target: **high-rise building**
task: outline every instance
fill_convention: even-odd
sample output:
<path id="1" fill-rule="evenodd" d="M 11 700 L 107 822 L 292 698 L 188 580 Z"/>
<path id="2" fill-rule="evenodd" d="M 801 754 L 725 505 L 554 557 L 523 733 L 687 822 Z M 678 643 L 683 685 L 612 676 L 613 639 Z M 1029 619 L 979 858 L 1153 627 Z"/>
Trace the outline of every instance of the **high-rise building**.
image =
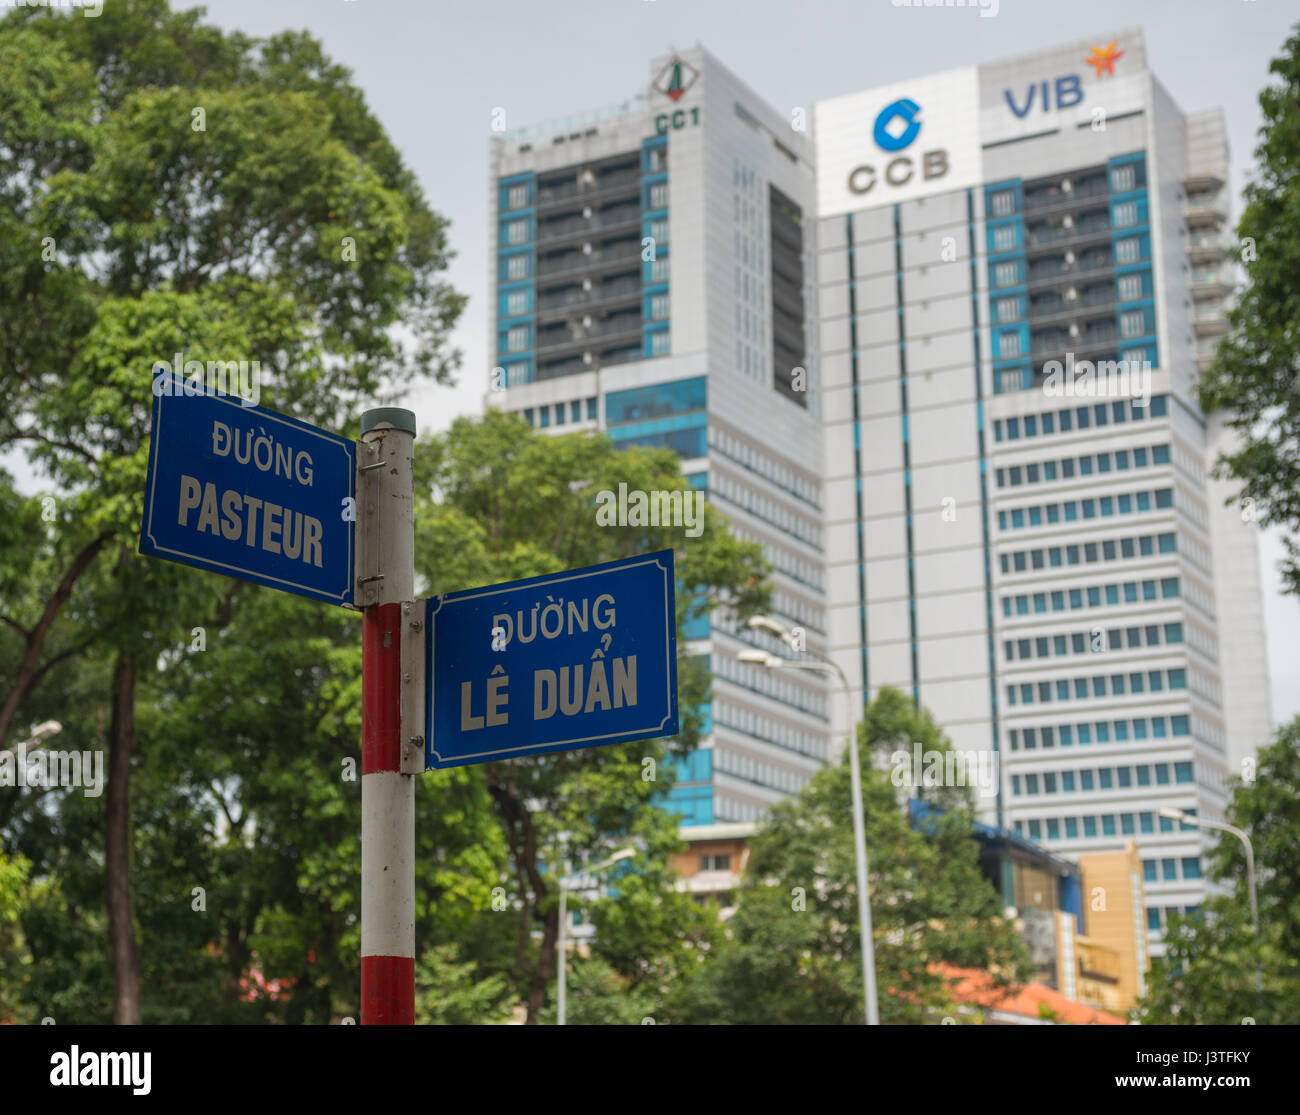
<path id="1" fill-rule="evenodd" d="M 1184 114 L 1148 69 L 1142 31 L 1126 30 L 987 65 L 971 66 L 821 102 L 814 111 L 818 180 L 818 271 L 832 653 L 863 697 L 890 683 L 931 709 L 959 750 L 999 752 L 998 792 L 980 800 L 988 819 L 1067 855 L 1122 849 L 1136 839 L 1144 864 L 1145 916 L 1155 954 L 1165 913 L 1200 906 L 1206 834 L 1159 816 L 1165 806 L 1217 819 L 1225 806 L 1225 780 L 1264 740 L 1270 727 L 1255 526 L 1248 512 L 1222 506 L 1227 487 L 1206 479 L 1224 438 L 1222 420 L 1200 412 L 1193 383 L 1214 348 L 1232 280 L 1226 133 L 1220 110 Z"/>
<path id="2" fill-rule="evenodd" d="M 602 429 L 620 446 L 668 446 L 677 452 L 690 482 L 729 516 L 736 534 L 760 542 L 775 571 L 775 616 L 805 631 L 808 649 L 826 651 L 821 402 L 815 374 L 813 254 L 814 171 L 810 141 L 701 48 L 653 59 L 646 88 L 622 105 L 504 134 L 492 142 L 490 178 L 493 293 L 489 343 L 498 365 L 488 400 L 553 433 Z M 680 771 L 668 804 L 691 826 L 750 820 L 805 784 L 828 755 L 828 696 L 823 678 L 815 673 L 775 671 L 737 661 L 746 646 L 782 647 L 717 610 L 689 629 L 690 652 L 708 657 L 714 681 L 707 737 Z"/>

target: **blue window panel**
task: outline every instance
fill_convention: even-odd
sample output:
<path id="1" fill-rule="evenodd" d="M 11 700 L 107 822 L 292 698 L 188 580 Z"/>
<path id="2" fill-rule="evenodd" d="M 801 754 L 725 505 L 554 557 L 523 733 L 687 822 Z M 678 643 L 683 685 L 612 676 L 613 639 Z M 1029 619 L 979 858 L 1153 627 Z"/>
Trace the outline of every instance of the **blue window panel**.
<path id="1" fill-rule="evenodd" d="M 665 415 L 674 415 L 706 409 L 707 401 L 707 378 L 696 377 L 639 388 L 610 392 L 606 397 L 606 422 L 610 425 Z"/>
<path id="2" fill-rule="evenodd" d="M 674 430 L 634 436 L 625 433 L 629 426 L 617 431 L 609 431 L 615 447 L 621 450 L 637 446 L 669 448 L 681 458 L 688 459 L 703 457 L 707 455 L 707 429 L 702 423 L 698 428 Z"/>
<path id="3" fill-rule="evenodd" d="M 1161 915 L 1159 907 L 1152 907 L 1146 909 L 1147 929 L 1150 931 L 1159 931 L 1161 928 Z"/>
<path id="4" fill-rule="evenodd" d="M 676 787 L 669 791 L 666 802 L 661 803 L 667 811 L 680 816 L 682 825 L 706 825 L 714 823 L 713 790 L 710 785 L 700 786 Z"/>
<path id="5" fill-rule="evenodd" d="M 1192 783 L 1194 779 L 1193 766 L 1191 762 L 1181 762 L 1175 764 L 1175 779 L 1177 783 L 1182 784 Z"/>

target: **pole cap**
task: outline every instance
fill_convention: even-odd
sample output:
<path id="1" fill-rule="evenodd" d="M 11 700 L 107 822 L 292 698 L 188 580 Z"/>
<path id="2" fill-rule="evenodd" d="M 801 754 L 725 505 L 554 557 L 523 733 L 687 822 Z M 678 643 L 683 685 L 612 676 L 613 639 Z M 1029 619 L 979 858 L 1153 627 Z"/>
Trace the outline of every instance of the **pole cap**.
<path id="1" fill-rule="evenodd" d="M 379 407 L 364 412 L 361 417 L 361 431 L 363 435 L 382 425 L 386 425 L 416 435 L 416 416 L 412 410 L 396 407 Z"/>

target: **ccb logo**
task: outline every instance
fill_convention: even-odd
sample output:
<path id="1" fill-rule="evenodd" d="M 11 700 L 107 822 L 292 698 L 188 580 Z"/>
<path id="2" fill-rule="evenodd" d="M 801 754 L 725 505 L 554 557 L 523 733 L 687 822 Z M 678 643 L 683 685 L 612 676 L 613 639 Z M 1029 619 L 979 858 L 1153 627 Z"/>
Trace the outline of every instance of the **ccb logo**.
<path id="1" fill-rule="evenodd" d="M 873 138 L 878 147 L 887 151 L 900 151 L 910 145 L 917 137 L 921 128 L 921 121 L 917 118 L 921 107 L 915 102 L 907 98 L 902 98 L 887 106 L 877 115 L 873 130 Z M 904 123 L 903 129 L 895 135 L 888 129 L 898 119 Z"/>
<path id="2" fill-rule="evenodd" d="M 922 128 L 920 104 L 908 98 L 901 98 L 884 107 L 875 119 L 871 135 L 877 147 L 886 152 L 901 152 L 915 142 Z M 911 181 L 917 169 L 911 156 L 899 154 L 885 165 L 882 176 L 887 186 L 900 187 Z M 922 179 L 927 180 L 943 176 L 949 169 L 948 154 L 945 148 L 922 152 L 920 159 Z M 855 194 L 866 194 L 874 188 L 877 182 L 877 169 L 873 165 L 864 164 L 853 169 L 848 176 L 848 189 Z"/>

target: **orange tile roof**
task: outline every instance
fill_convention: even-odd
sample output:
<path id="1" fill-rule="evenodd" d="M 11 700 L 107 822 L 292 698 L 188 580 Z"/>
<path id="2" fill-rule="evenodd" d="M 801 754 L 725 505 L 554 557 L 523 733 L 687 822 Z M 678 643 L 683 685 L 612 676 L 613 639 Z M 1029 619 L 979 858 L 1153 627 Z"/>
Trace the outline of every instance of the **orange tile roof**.
<path id="1" fill-rule="evenodd" d="M 943 975 L 949 983 L 949 991 L 957 1002 L 976 1005 L 988 1010 L 995 1010 L 1038 1020 L 1043 1017 L 1039 1006 L 1050 1008 L 1053 1021 L 1082 1025 L 1126 1025 L 1125 1021 L 1119 1017 L 1070 999 L 1059 992 L 1035 981 L 1022 985 L 996 986 L 989 972 L 977 969 L 960 968 L 944 964 L 931 965 L 931 971 Z"/>

